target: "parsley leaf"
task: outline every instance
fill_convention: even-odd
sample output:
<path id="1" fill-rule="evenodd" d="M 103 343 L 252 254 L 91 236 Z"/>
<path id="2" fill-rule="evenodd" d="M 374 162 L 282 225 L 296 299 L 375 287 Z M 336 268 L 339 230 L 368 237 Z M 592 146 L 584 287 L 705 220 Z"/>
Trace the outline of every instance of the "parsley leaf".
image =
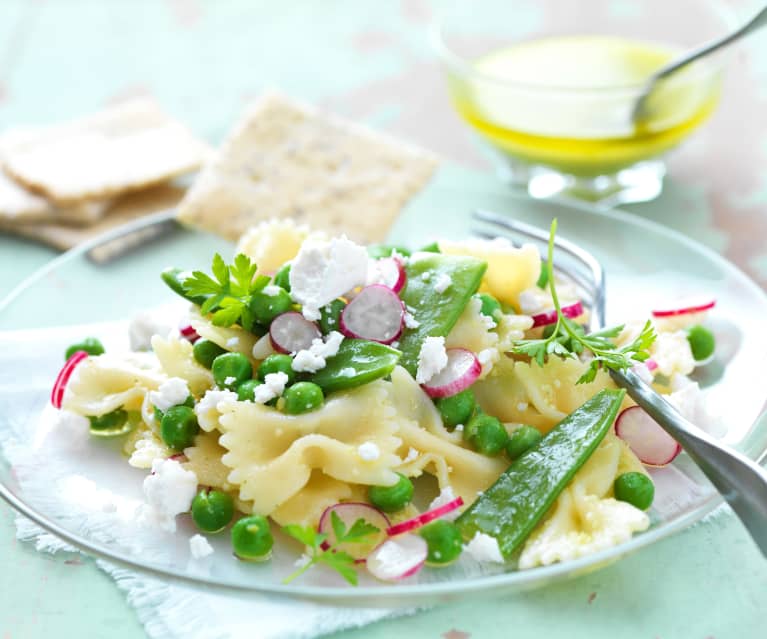
<path id="1" fill-rule="evenodd" d="M 635 361 L 642 362 L 649 358 L 649 348 L 657 337 L 649 319 L 636 339 L 623 347 L 617 347 L 613 341 L 623 330 L 623 325 L 603 329 L 587 334 L 582 327 L 562 314 L 553 277 L 548 277 L 548 285 L 557 315 L 557 321 L 550 335 L 545 338 L 518 341 L 511 352 L 528 356 L 540 366 L 544 365 L 549 355 L 565 358 L 575 358 L 585 351 L 589 351 L 593 356 L 586 371 L 575 383 L 590 383 L 595 379 L 598 369 L 603 367 L 615 370 L 630 368 Z M 547 260 L 544 266 L 547 273 L 553 273 L 553 259 L 554 239 L 557 227 L 557 219 L 551 223 Z"/>
<path id="2" fill-rule="evenodd" d="M 308 550 L 308 559 L 301 567 L 283 580 L 285 584 L 289 583 L 317 564 L 324 564 L 337 572 L 350 584 L 357 585 L 358 581 L 354 558 L 347 553 L 338 549 L 343 543 L 357 543 L 380 530 L 362 518 L 356 520 L 349 529 L 336 512 L 331 511 L 331 525 L 335 538 L 335 543 L 329 546 L 322 543 L 329 537 L 311 527 L 292 524 L 287 525 L 282 528 L 283 532 L 306 546 Z"/>
<path id="3" fill-rule="evenodd" d="M 256 276 L 257 266 L 246 254 L 237 254 L 232 265 L 227 265 L 221 255 L 216 253 L 213 259 L 211 268 L 214 278 L 201 271 L 195 271 L 181 283 L 187 296 L 200 296 L 206 298 L 200 309 L 203 314 L 213 313 L 212 322 L 215 326 L 228 327 L 238 323 L 247 330 L 252 330 L 255 320 L 250 307 L 253 294 L 263 289 L 270 281 L 269 277 L 262 275 Z"/>

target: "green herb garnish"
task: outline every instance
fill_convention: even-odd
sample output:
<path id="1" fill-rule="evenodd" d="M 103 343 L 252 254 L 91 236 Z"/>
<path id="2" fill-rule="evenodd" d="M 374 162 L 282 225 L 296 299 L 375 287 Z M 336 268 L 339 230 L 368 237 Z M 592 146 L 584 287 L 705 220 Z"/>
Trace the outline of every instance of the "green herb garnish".
<path id="1" fill-rule="evenodd" d="M 215 279 L 201 271 L 195 271 L 181 283 L 184 291 L 189 297 L 206 297 L 200 308 L 202 314 L 213 312 L 212 323 L 217 326 L 228 327 L 238 323 L 247 330 L 252 330 L 255 320 L 251 307 L 251 296 L 265 287 L 270 281 L 269 277 L 262 275 L 256 277 L 257 266 L 245 254 L 238 254 L 231 265 L 226 264 L 220 254 L 215 253 L 212 263 L 212 271 Z"/>
<path id="2" fill-rule="evenodd" d="M 579 384 L 592 382 L 595 378 L 597 371 L 600 367 L 616 370 L 630 369 L 635 361 L 642 362 L 650 357 L 648 350 L 656 337 L 652 324 L 648 319 L 637 339 L 623 347 L 617 347 L 612 340 L 623 331 L 624 325 L 617 326 L 586 334 L 582 327 L 562 314 L 554 279 L 551 275 L 548 279 L 548 284 L 554 306 L 557 313 L 557 322 L 550 334 L 543 339 L 523 340 L 516 343 L 511 352 L 528 356 L 542 366 L 550 354 L 565 358 L 575 358 L 586 349 L 594 355 L 587 370 L 575 383 Z M 549 274 L 553 273 L 553 253 L 557 222 L 556 218 L 551 222 L 546 269 Z"/>
<path id="3" fill-rule="evenodd" d="M 371 535 L 377 533 L 379 529 L 362 518 L 356 520 L 352 526 L 347 530 L 346 525 L 336 512 L 331 512 L 331 524 L 336 540 L 334 544 L 323 548 L 323 544 L 328 538 L 327 534 L 318 532 L 313 527 L 290 524 L 283 527 L 282 531 L 307 546 L 309 550 L 309 559 L 304 565 L 283 580 L 284 585 L 289 583 L 300 576 L 315 565 L 321 563 L 335 570 L 350 584 L 357 585 L 358 581 L 358 576 L 354 567 L 355 561 L 351 555 L 337 549 L 342 544 L 360 542 Z"/>

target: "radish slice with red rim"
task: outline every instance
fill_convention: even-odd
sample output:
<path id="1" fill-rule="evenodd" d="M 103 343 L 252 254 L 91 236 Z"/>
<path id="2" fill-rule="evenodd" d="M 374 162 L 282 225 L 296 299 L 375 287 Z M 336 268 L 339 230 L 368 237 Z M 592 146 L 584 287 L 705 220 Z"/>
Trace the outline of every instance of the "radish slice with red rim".
<path id="1" fill-rule="evenodd" d="M 533 322 L 532 328 L 554 324 L 557 322 L 557 314 L 556 309 L 550 309 L 550 310 L 539 313 L 532 316 Z M 577 300 L 577 302 L 561 307 L 562 316 L 572 319 L 576 318 L 583 314 L 583 308 L 581 302 Z"/>
<path id="2" fill-rule="evenodd" d="M 447 365 L 422 386 L 427 394 L 433 398 L 440 398 L 454 395 L 464 390 L 472 385 L 480 375 L 482 371 L 482 366 L 475 354 L 468 350 L 460 348 L 447 349 Z"/>
<path id="3" fill-rule="evenodd" d="M 716 304 L 716 300 L 712 298 L 704 297 L 703 298 L 689 299 L 681 303 L 676 303 L 672 305 L 659 307 L 652 310 L 651 313 L 653 317 L 659 318 L 676 316 L 702 312 L 713 308 Z"/>
<path id="4" fill-rule="evenodd" d="M 335 513 L 345 525 L 347 531 L 353 526 L 355 522 L 361 519 L 377 528 L 379 532 L 369 535 L 360 543 L 344 543 L 338 546 L 338 550 L 346 552 L 358 562 L 364 561 L 372 551 L 380 545 L 386 538 L 386 532 L 391 523 L 384 513 L 371 505 L 360 502 L 343 502 L 326 508 L 320 519 L 318 529 L 327 536 L 321 547 L 325 550 L 336 544 L 336 536 L 332 526 L 332 514 Z"/>
<path id="5" fill-rule="evenodd" d="M 640 406 L 632 406 L 622 411 L 616 421 L 616 434 L 629 445 L 631 449 L 644 464 L 656 467 L 663 467 L 672 462 L 682 449 L 680 445 L 654 420 Z"/>
<path id="6" fill-rule="evenodd" d="M 51 392 L 51 403 L 55 408 L 60 409 L 61 407 L 66 386 L 74 370 L 82 361 L 86 359 L 89 355 L 86 351 L 75 351 L 66 362 L 58 374 Z"/>
<path id="7" fill-rule="evenodd" d="M 454 499 L 433 509 L 427 511 L 411 519 L 396 524 L 388 528 L 386 532 L 391 537 L 400 535 L 411 532 L 461 507 L 464 502 L 462 497 L 459 496 Z"/>
<path id="8" fill-rule="evenodd" d="M 188 324 L 184 324 L 179 329 L 181 335 L 191 343 L 194 344 L 200 337 L 194 328 Z"/>
<path id="9" fill-rule="evenodd" d="M 306 319 L 299 312 L 291 311 L 279 315 L 271 322 L 269 330 L 270 340 L 274 349 L 281 353 L 295 353 L 301 350 L 307 349 L 312 345 L 312 341 L 322 337 L 322 333 L 314 323 Z"/>
<path id="10" fill-rule="evenodd" d="M 407 278 L 404 263 L 400 258 L 394 257 L 386 257 L 370 262 L 368 281 L 372 283 L 379 283 L 389 288 L 397 294 L 404 288 Z"/>
<path id="11" fill-rule="evenodd" d="M 395 539 L 389 539 L 382 544 L 369 555 L 366 563 L 368 571 L 376 578 L 386 581 L 398 581 L 416 574 L 424 566 L 428 553 L 428 546 L 425 540 L 417 535 L 404 535 Z"/>
<path id="12" fill-rule="evenodd" d="M 340 319 L 340 330 L 347 337 L 365 339 L 385 344 L 389 344 L 396 340 L 402 332 L 405 312 L 404 305 L 395 292 L 390 288 L 381 284 L 373 284 L 365 287 L 351 300 L 343 310 Z"/>

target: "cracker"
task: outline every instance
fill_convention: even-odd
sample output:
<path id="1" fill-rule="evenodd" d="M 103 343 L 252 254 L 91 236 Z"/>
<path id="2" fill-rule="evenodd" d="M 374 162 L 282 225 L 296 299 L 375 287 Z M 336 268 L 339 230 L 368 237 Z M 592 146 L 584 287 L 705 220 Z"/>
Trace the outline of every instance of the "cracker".
<path id="1" fill-rule="evenodd" d="M 291 218 L 332 234 L 345 234 L 360 242 L 381 241 L 405 203 L 426 184 L 437 165 L 436 157 L 430 153 L 298 103 L 278 94 L 271 93 L 261 97 L 235 128 L 218 152 L 204 168 L 179 207 L 178 220 L 235 240 L 254 224 L 273 218 Z"/>
<path id="2" fill-rule="evenodd" d="M 146 215 L 171 208 L 177 204 L 183 195 L 184 189 L 175 185 L 166 184 L 123 196 L 118 200 L 107 215 L 90 226 L 84 227 L 76 227 L 53 223 L 7 223 L 0 218 L 0 231 L 34 240 L 60 250 L 67 250 L 106 231 Z M 119 253 L 120 246 L 112 246 L 110 250 Z"/>
<path id="3" fill-rule="evenodd" d="M 104 199 L 166 181 L 171 178 L 197 169 L 204 161 L 209 148 L 199 141 L 182 125 L 165 114 L 153 100 L 139 99 L 124 103 L 88 117 L 65 124 L 36 130 L 28 129 L 27 134 L 7 143 L 4 149 L 3 166 L 7 173 L 24 186 L 61 205 L 83 200 Z"/>

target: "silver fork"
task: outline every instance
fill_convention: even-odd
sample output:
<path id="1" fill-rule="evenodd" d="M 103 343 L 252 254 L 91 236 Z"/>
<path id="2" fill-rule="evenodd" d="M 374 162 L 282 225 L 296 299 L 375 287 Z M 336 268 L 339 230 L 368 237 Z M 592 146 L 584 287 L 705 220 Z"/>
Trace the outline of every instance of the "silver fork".
<path id="1" fill-rule="evenodd" d="M 754 461 L 720 443 L 686 419 L 669 403 L 631 370 L 611 371 L 610 375 L 617 385 L 626 389 L 629 395 L 678 442 L 713 484 L 740 519 L 763 554 L 767 558 L 767 471 Z M 605 327 L 605 273 L 598 260 L 586 250 L 558 236 L 554 241 L 559 255 L 564 254 L 580 265 L 581 271 L 574 280 L 586 293 L 584 300 L 591 309 L 591 330 Z M 533 239 L 542 242 L 548 242 L 549 232 L 497 213 L 479 210 L 473 212 L 472 217 L 485 225 L 485 229 L 477 229 L 475 234 L 483 236 Z"/>

